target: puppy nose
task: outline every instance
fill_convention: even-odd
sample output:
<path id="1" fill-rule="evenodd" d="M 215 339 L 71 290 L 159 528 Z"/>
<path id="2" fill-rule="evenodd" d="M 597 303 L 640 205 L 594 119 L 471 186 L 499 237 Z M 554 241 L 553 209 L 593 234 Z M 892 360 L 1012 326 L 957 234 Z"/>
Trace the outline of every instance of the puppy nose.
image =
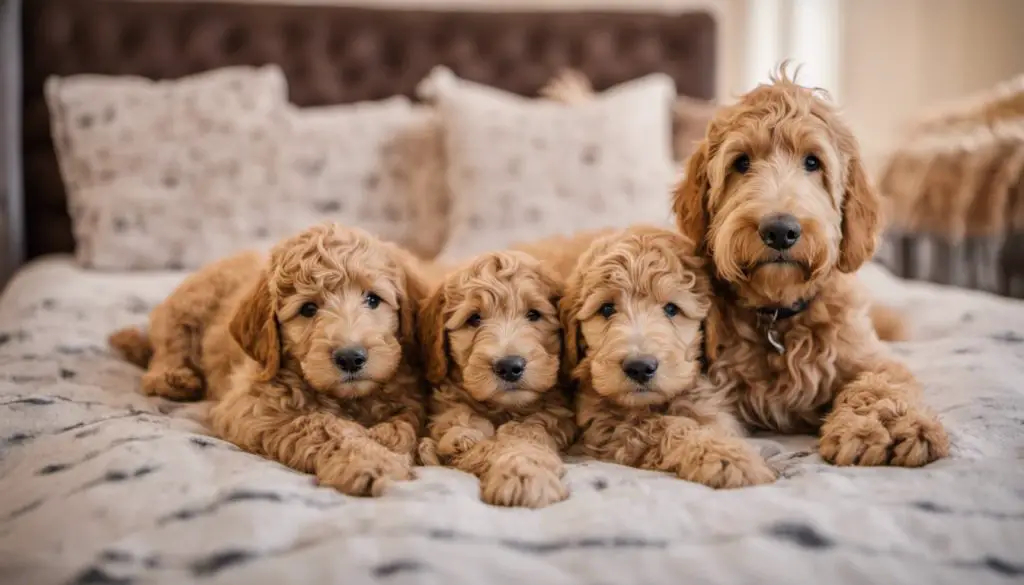
<path id="1" fill-rule="evenodd" d="M 367 352 L 365 348 L 356 346 L 357 347 L 349 347 L 336 350 L 333 355 L 333 359 L 337 367 L 341 370 L 348 373 L 355 373 L 362 369 L 367 360 Z"/>
<path id="2" fill-rule="evenodd" d="M 514 382 L 520 379 L 525 371 L 526 361 L 523 357 L 517 356 L 506 356 L 496 361 L 492 367 L 496 375 L 503 380 L 510 382 Z"/>
<path id="3" fill-rule="evenodd" d="M 797 218 L 789 214 L 772 214 L 762 219 L 759 225 L 759 234 L 764 244 L 769 247 L 780 251 L 788 249 L 797 243 L 801 235 L 801 227 Z"/>
<path id="4" fill-rule="evenodd" d="M 652 356 L 641 356 L 629 358 L 623 361 L 622 366 L 623 370 L 629 378 L 639 383 L 645 383 L 649 381 L 654 377 L 659 365 L 658 360 Z"/>

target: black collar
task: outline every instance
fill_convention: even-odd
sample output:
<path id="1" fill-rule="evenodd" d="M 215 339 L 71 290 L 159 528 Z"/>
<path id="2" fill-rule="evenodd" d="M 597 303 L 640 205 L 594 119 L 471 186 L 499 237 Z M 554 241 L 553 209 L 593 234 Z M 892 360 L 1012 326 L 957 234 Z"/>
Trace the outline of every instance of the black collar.
<path id="1" fill-rule="evenodd" d="M 767 318 L 774 322 L 790 318 L 806 310 L 810 304 L 812 299 L 801 299 L 792 305 L 788 306 L 780 306 L 758 307 L 755 310 L 759 318 Z"/>

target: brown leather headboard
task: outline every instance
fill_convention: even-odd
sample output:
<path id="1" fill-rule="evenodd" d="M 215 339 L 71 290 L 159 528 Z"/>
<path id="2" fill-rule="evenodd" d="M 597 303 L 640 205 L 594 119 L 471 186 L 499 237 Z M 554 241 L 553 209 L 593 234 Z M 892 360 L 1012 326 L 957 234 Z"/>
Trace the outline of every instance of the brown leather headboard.
<path id="1" fill-rule="evenodd" d="M 346 7 L 194 2 L 140 2 L 136 0 L 29 0 L 24 5 L 24 135 L 26 256 L 74 250 L 64 191 L 50 140 L 49 117 L 41 90 L 47 76 L 86 73 L 174 78 L 226 65 L 278 63 L 288 77 L 292 102 L 304 106 L 378 99 L 401 93 L 411 97 L 415 86 L 435 64 L 446 65 L 460 76 L 531 96 L 561 67 L 578 67 L 601 89 L 646 73 L 661 71 L 673 77 L 681 94 L 712 99 L 715 85 L 715 21 L 706 13 L 687 14 L 544 12 L 525 13 L 405 11 Z"/>

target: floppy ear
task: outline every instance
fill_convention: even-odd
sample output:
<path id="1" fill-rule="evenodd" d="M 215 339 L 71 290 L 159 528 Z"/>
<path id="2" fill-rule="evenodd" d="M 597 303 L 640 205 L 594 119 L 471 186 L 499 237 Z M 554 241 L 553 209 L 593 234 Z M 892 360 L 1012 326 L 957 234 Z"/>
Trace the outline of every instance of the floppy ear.
<path id="1" fill-rule="evenodd" d="M 446 347 L 446 337 L 444 311 L 447 300 L 442 284 L 428 297 L 418 316 L 419 341 L 421 345 L 426 379 L 433 384 L 438 384 L 444 380 L 448 371 L 448 357 Z"/>
<path id="2" fill-rule="evenodd" d="M 706 169 L 707 159 L 707 140 L 701 142 L 689 159 L 684 177 L 681 183 L 677 186 L 673 196 L 673 210 L 675 214 L 679 231 L 693 241 L 701 252 L 704 248 L 707 226 L 706 201 L 707 193 L 710 187 Z"/>
<path id="3" fill-rule="evenodd" d="M 280 345 L 277 322 L 267 274 L 264 272 L 248 294 L 237 307 L 229 325 L 230 334 L 248 356 L 260 364 L 263 369 L 257 378 L 262 381 L 270 380 L 277 374 L 280 364 Z"/>
<path id="4" fill-rule="evenodd" d="M 585 356 L 585 342 L 583 338 L 579 321 L 577 317 L 582 294 L 579 279 L 573 276 L 566 285 L 566 290 L 559 303 L 559 315 L 562 326 L 564 338 L 563 347 L 563 371 L 571 378 L 578 364 Z"/>
<path id="5" fill-rule="evenodd" d="M 426 300 L 429 290 L 425 279 L 419 270 L 417 261 L 403 253 L 399 253 L 398 263 L 403 274 L 403 288 L 399 292 L 399 337 L 405 354 L 410 357 L 418 355 L 417 324 L 421 307 Z"/>
<path id="6" fill-rule="evenodd" d="M 882 222 L 882 201 L 876 189 L 871 185 L 866 172 L 858 156 L 854 153 L 851 157 L 848 165 L 842 214 L 842 237 L 838 265 L 839 270 L 847 273 L 854 272 L 873 256 Z M 849 151 L 856 152 L 854 145 Z"/>

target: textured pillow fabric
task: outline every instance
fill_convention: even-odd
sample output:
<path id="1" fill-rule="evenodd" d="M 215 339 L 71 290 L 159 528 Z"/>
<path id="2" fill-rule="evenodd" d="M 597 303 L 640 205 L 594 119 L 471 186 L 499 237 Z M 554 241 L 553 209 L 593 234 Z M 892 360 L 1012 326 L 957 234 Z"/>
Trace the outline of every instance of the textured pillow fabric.
<path id="1" fill-rule="evenodd" d="M 447 233 L 449 199 L 445 176 L 445 161 L 439 120 L 432 108 L 414 105 L 403 96 L 381 101 L 296 110 L 292 118 L 290 137 L 281 146 L 277 172 L 282 189 L 282 199 L 274 204 L 287 225 L 283 233 L 298 231 L 326 218 L 362 228 L 384 239 L 400 244 L 421 257 L 429 259 L 437 255 Z"/>
<path id="2" fill-rule="evenodd" d="M 47 90 L 60 164 L 67 189 L 78 259 L 84 266 L 107 269 L 190 269 L 243 249 L 267 249 L 272 243 L 314 223 L 330 219 L 356 225 L 428 257 L 436 255 L 446 234 L 448 203 L 439 120 L 431 108 L 414 106 L 405 98 L 339 106 L 302 109 L 288 105 L 285 79 L 277 67 L 222 69 L 173 81 L 155 82 L 134 78 L 86 76 L 49 80 Z"/>
<path id="3" fill-rule="evenodd" d="M 666 75 L 652 75 L 612 88 L 586 103 L 568 105 L 549 100 L 529 100 L 453 77 L 448 70 L 438 69 L 422 84 L 420 93 L 435 102 L 443 124 L 452 204 L 450 235 L 439 257 L 443 261 L 457 262 L 475 254 L 554 235 L 567 235 L 584 230 L 644 223 L 670 225 L 669 191 L 676 176 L 672 162 L 670 104 L 674 97 L 674 85 Z"/>
<path id="4" fill-rule="evenodd" d="M 67 191 L 78 259 L 84 266 L 108 269 L 194 268 L 202 263 L 245 247 L 265 247 L 272 239 L 274 217 L 265 206 L 274 193 L 272 174 L 279 136 L 287 129 L 287 91 L 284 76 L 277 67 L 230 67 L 170 81 L 152 81 L 140 78 L 85 75 L 48 79 L 45 87 L 61 172 Z"/>

